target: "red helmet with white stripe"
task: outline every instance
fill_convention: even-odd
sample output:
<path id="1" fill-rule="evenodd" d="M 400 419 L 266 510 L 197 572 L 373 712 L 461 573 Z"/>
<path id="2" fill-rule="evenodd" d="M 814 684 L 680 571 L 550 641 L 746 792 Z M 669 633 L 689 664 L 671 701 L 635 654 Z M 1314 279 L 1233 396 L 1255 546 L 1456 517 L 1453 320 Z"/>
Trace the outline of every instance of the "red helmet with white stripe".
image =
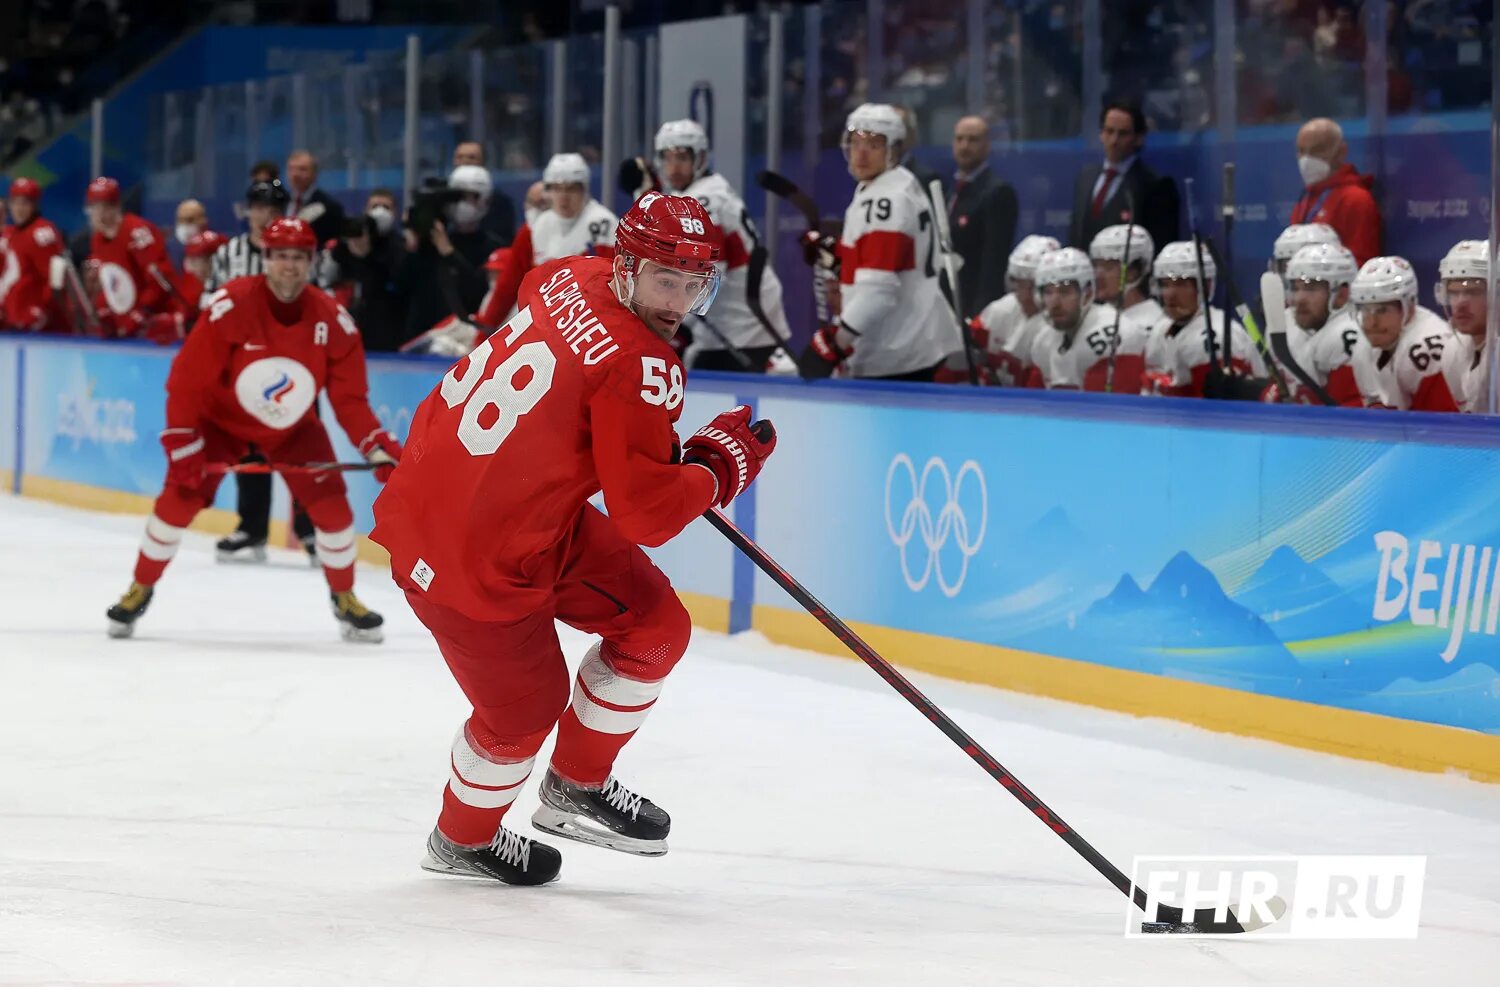
<path id="1" fill-rule="evenodd" d="M 41 186 L 33 179 L 22 177 L 13 180 L 10 185 L 9 198 L 26 198 L 39 203 L 42 193 Z"/>
<path id="2" fill-rule="evenodd" d="M 268 253 L 277 249 L 295 249 L 315 253 L 318 246 L 317 239 L 310 225 L 304 220 L 297 218 L 275 218 L 262 231 L 263 250 Z"/>
<path id="3" fill-rule="evenodd" d="M 213 230 L 203 230 L 190 238 L 185 246 L 185 256 L 191 258 L 203 258 L 213 256 L 221 245 L 227 242 L 227 238 Z"/>
<path id="4" fill-rule="evenodd" d="M 718 263 L 724 255 L 724 236 L 697 198 L 649 192 L 636 201 L 620 220 L 616 231 L 615 290 L 621 302 L 629 308 L 634 300 L 637 279 L 643 275 L 649 263 L 687 274 L 701 280 L 702 286 L 684 314 L 706 314 L 719 288 Z"/>
<path id="5" fill-rule="evenodd" d="M 85 200 L 86 204 L 103 203 L 119 205 L 121 197 L 119 183 L 114 179 L 106 176 L 100 176 L 91 181 L 87 187 Z"/>

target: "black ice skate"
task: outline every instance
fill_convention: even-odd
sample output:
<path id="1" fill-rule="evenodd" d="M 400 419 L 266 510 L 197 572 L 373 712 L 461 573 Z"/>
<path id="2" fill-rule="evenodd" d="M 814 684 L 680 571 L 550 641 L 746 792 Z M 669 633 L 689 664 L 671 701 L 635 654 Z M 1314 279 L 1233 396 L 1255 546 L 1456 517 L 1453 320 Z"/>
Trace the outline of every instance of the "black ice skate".
<path id="1" fill-rule="evenodd" d="M 263 563 L 267 560 L 266 542 L 264 538 L 257 540 L 243 530 L 237 530 L 216 543 L 216 558 L 218 562 Z"/>
<path id="2" fill-rule="evenodd" d="M 383 641 L 383 616 L 366 608 L 352 591 L 330 593 L 334 615 L 340 624 L 342 637 L 347 641 L 365 643 L 379 643 Z"/>
<path id="3" fill-rule="evenodd" d="M 670 819 L 667 813 L 643 796 L 631 792 L 610 776 L 602 788 L 585 788 L 566 782 L 549 769 L 540 786 L 541 804 L 531 820 L 536 828 L 568 839 L 642 856 L 660 856 L 667 852 L 666 838 L 670 828 Z"/>
<path id="4" fill-rule="evenodd" d="M 554 848 L 521 836 L 502 827 L 488 846 L 473 848 L 463 847 L 450 841 L 435 828 L 429 838 L 426 857 L 421 864 L 422 869 L 435 873 L 450 875 L 490 878 L 509 884 L 531 886 L 544 884 L 557 879 L 561 864 L 561 854 Z"/>
<path id="5" fill-rule="evenodd" d="M 127 638 L 132 636 L 135 622 L 144 614 L 154 594 L 154 588 L 133 581 L 127 591 L 117 603 L 108 609 L 107 616 L 109 622 L 108 633 L 111 638 Z"/>

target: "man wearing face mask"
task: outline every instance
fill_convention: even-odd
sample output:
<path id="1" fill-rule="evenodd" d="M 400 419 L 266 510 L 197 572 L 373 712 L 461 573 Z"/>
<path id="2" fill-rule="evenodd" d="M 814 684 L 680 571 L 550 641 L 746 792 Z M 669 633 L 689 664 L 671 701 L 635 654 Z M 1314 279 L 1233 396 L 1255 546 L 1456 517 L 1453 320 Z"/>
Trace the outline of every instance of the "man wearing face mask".
<path id="1" fill-rule="evenodd" d="M 378 188 L 367 197 L 363 215 L 346 221 L 347 228 L 329 255 L 335 296 L 341 300 L 359 325 L 367 351 L 386 352 L 398 350 L 403 340 L 403 320 L 395 290 L 395 281 L 406 251 L 395 222 L 396 198 L 392 189 Z"/>
<path id="2" fill-rule="evenodd" d="M 174 238 L 179 246 L 183 248 L 197 235 L 208 228 L 206 209 L 198 199 L 189 198 L 181 201 L 176 208 L 175 217 Z"/>
<path id="3" fill-rule="evenodd" d="M 406 255 L 397 278 L 397 298 L 407 306 L 402 341 L 415 338 L 449 316 L 465 317 L 479 307 L 489 288 L 482 268 L 492 252 L 505 244 L 481 226 L 489 207 L 493 188 L 489 172 L 477 165 L 461 165 L 452 170 L 446 185 L 463 196 L 444 209 L 445 219 L 436 219 L 414 250 Z"/>
<path id="4" fill-rule="evenodd" d="M 1294 224 L 1320 222 L 1331 227 L 1361 265 L 1381 252 L 1382 231 L 1379 210 L 1370 189 L 1374 178 L 1359 174 L 1347 160 L 1348 147 L 1338 123 L 1326 118 L 1315 118 L 1302 125 L 1296 140 L 1297 166 L 1306 188 L 1293 210 L 1290 221 Z"/>

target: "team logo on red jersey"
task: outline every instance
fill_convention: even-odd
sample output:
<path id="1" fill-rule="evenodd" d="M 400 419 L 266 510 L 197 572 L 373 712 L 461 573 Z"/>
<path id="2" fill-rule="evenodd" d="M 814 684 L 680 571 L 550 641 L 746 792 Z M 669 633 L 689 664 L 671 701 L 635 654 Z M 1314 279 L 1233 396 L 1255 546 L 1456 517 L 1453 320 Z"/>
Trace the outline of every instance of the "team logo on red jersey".
<path id="1" fill-rule="evenodd" d="M 274 356 L 257 360 L 244 368 L 237 377 L 235 384 L 236 397 L 248 413 L 269 427 L 280 430 L 291 428 L 306 415 L 316 397 L 317 388 L 311 373 L 304 365 L 288 357 Z"/>
<path id="2" fill-rule="evenodd" d="M 137 299 L 137 289 L 134 280 L 125 268 L 111 260 L 100 263 L 98 273 L 101 290 L 111 311 L 122 315 L 130 312 L 135 308 Z"/>

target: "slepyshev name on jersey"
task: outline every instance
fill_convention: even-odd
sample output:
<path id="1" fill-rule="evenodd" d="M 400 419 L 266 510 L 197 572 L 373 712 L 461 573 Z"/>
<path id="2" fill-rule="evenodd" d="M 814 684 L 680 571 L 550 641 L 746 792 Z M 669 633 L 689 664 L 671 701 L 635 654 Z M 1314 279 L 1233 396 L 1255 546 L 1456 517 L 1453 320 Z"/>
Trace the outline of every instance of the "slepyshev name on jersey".
<path id="1" fill-rule="evenodd" d="M 561 267 L 539 290 L 539 297 L 552 319 L 554 326 L 575 354 L 581 355 L 585 365 L 596 365 L 618 351 L 618 346 L 582 296 L 582 290 L 571 267 Z M 592 340 L 586 351 L 581 348 Z"/>

